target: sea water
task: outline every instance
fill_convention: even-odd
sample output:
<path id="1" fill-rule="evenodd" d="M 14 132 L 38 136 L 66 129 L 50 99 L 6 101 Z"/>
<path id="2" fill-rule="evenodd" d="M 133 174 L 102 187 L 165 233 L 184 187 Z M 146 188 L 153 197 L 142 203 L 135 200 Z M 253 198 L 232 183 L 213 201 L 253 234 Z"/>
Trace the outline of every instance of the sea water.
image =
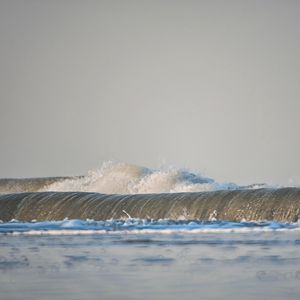
<path id="1" fill-rule="evenodd" d="M 164 299 L 300 299 L 300 223 L 199 221 L 176 220 L 146 220 L 129 218 L 122 220 L 95 221 L 91 220 L 68 220 L 48 222 L 29 222 L 25 223 L 14 221 L 0 224 L 0 299 Z"/>
<path id="2" fill-rule="evenodd" d="M 219 183 L 208 177 L 186 170 L 171 168 L 162 168 L 155 170 L 127 164 L 107 162 L 99 169 L 90 172 L 84 176 L 46 178 L 0 179 L 0 224 L 0 300 L 39 299 L 51 300 L 62 299 L 140 300 L 167 299 L 178 300 L 201 299 L 273 299 L 300 299 L 300 222 L 300 186 L 286 188 L 261 184 L 239 186 L 233 183 Z"/>

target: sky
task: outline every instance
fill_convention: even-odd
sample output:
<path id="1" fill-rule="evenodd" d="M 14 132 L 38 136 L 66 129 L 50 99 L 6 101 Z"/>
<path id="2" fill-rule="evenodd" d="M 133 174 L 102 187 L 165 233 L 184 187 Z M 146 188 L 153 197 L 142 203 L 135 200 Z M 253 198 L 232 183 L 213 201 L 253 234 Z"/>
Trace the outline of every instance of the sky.
<path id="1" fill-rule="evenodd" d="M 102 161 L 113 160 L 154 168 L 165 165 L 189 168 L 219 180 L 247 184 L 258 182 L 285 184 L 300 184 L 300 83 L 300 1 L 252 0 L 221 1 L 113 0 L 106 1 L 26 0 L 0 0 L 0 177 L 32 177 L 86 174 L 87 170 L 101 166 Z"/>

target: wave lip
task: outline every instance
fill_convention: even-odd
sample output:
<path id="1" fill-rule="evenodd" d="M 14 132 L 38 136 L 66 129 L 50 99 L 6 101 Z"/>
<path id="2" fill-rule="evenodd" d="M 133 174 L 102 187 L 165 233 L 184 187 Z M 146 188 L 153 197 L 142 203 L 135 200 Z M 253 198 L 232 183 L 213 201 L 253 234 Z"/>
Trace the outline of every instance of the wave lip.
<path id="1" fill-rule="evenodd" d="M 172 167 L 156 169 L 152 169 L 124 163 L 104 162 L 101 168 L 88 172 L 86 176 L 63 177 L 34 178 L 20 179 L 0 179 L 0 193 L 33 192 L 57 191 L 62 192 L 94 192 L 110 194 L 133 194 L 156 193 L 202 192 L 205 191 L 227 190 L 244 189 L 251 189 L 267 187 L 266 185 L 256 184 L 245 186 L 239 186 L 233 183 L 219 183 L 212 179 L 186 169 L 179 169 Z"/>
<path id="2" fill-rule="evenodd" d="M 0 219 L 6 222 L 12 219 L 23 221 L 29 221 L 34 219 L 42 221 L 46 220 L 81 219 L 89 219 L 100 220 L 129 218 L 152 219 L 163 219 L 208 220 L 249 221 L 253 220 L 260 221 L 266 220 L 282 222 L 297 222 L 300 218 L 300 188 L 282 188 L 280 189 L 224 190 L 207 192 L 187 193 L 134 194 L 123 195 L 80 192 L 45 192 L 8 194 L 0 195 Z"/>

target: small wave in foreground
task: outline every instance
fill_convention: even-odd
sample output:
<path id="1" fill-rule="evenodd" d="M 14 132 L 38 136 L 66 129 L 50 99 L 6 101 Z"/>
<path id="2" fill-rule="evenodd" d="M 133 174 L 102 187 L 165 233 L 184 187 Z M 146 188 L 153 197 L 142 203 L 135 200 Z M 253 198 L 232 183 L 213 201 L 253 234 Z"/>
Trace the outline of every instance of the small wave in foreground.
<path id="1" fill-rule="evenodd" d="M 56 221 L 38 222 L 34 221 L 28 222 L 19 222 L 16 220 L 0 224 L 0 234 L 11 235 L 79 235 L 102 234 L 118 234 L 122 233 L 129 234 L 151 234 L 155 233 L 162 234 L 187 233 L 195 234 L 204 233 L 231 233 L 266 232 L 283 231 L 300 232 L 300 223 L 260 222 L 229 222 L 223 221 L 173 220 L 164 219 L 158 220 L 135 219 L 129 218 L 127 219 L 99 221 L 89 220 L 70 220 Z"/>

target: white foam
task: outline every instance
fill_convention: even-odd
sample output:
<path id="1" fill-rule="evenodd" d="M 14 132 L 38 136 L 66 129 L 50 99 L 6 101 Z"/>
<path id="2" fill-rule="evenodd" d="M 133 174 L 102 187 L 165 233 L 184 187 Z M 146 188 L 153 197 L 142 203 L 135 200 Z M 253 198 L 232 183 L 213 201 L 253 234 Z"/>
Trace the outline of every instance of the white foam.
<path id="1" fill-rule="evenodd" d="M 115 235 L 127 235 L 160 234 L 164 235 L 179 234 L 198 234 L 221 233 L 256 233 L 279 232 L 300 232 L 300 228 L 295 228 L 291 229 L 283 228 L 277 230 L 269 228 L 231 228 L 215 229 L 217 228 L 206 229 L 201 229 L 155 229 L 133 230 L 118 230 L 114 231 L 100 230 L 42 230 L 18 231 L 5 233 L 6 235 L 17 236 L 41 236 L 78 235 L 108 235 L 106 234 Z"/>
<path id="2" fill-rule="evenodd" d="M 128 235 L 137 234 L 176 234 L 180 233 L 185 234 L 227 233 L 244 233 L 277 232 L 300 232 L 300 223 L 255 222 L 236 222 L 214 221 L 208 221 L 204 222 L 200 221 L 177 221 L 165 219 L 160 220 L 128 219 L 122 220 L 109 220 L 103 221 L 85 220 L 66 220 L 60 221 L 32 222 L 24 222 L 14 223 L 10 222 L 0 224 L 0 234 L 16 236 L 21 235 L 34 235 L 38 236 L 47 235 L 70 235 L 117 234 Z"/>
<path id="3" fill-rule="evenodd" d="M 221 190 L 236 189 L 239 187 L 232 183 L 217 183 L 212 179 L 190 171 L 185 169 L 180 169 L 172 167 L 158 169 L 154 170 L 129 164 L 124 163 L 104 162 L 101 168 L 95 170 L 89 171 L 87 175 L 82 177 L 77 177 L 54 183 L 48 186 L 44 191 L 70 191 L 93 192 L 112 194 L 128 194 L 151 193 L 165 193 L 188 192 L 195 192 Z"/>

